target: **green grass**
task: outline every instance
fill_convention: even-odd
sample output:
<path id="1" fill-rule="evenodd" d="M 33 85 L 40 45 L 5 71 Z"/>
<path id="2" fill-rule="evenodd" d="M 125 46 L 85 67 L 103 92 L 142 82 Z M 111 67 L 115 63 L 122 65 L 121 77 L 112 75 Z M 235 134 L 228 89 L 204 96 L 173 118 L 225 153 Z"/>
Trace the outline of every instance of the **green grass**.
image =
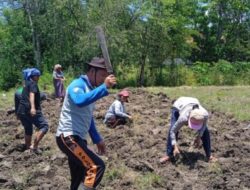
<path id="1" fill-rule="evenodd" d="M 219 175 L 223 175 L 223 172 L 221 166 L 218 162 L 210 164 L 209 165 L 208 170 L 211 174 L 212 173 Z"/>
<path id="2" fill-rule="evenodd" d="M 137 189 L 153 189 L 154 187 L 154 185 L 159 185 L 162 183 L 162 179 L 161 176 L 158 175 L 154 173 L 146 173 L 146 174 L 142 176 L 138 176 L 135 180 L 135 182 Z"/>
<path id="3" fill-rule="evenodd" d="M 15 89 L 12 89 L 7 92 L 3 91 L 0 91 L 0 109 L 3 110 L 7 110 L 5 109 L 12 107 L 10 106 L 14 106 L 14 97 Z"/>
<path id="4" fill-rule="evenodd" d="M 107 169 L 108 168 L 106 171 L 102 181 L 102 184 L 105 186 L 109 185 L 112 181 L 121 180 L 124 176 L 124 174 L 128 172 L 128 168 L 124 165 L 122 164 L 118 166 L 112 167 L 109 166 L 109 162 L 107 165 Z"/>
<path id="5" fill-rule="evenodd" d="M 242 121 L 246 121 L 250 120 L 250 114 L 249 116 L 250 108 L 249 106 L 250 102 L 250 86 L 209 86 L 195 87 L 183 86 L 181 87 L 153 87 L 145 88 L 149 91 L 155 93 L 163 92 L 172 99 L 176 99 L 181 96 L 189 96 L 198 98 L 203 106 L 210 110 L 217 110 L 227 114 L 232 114 L 237 119 Z"/>
<path id="6" fill-rule="evenodd" d="M 105 176 L 108 181 L 112 181 L 118 179 L 122 177 L 122 173 L 119 167 L 117 170 L 116 168 L 109 170 L 106 172 L 106 176 Z"/>
<path id="7" fill-rule="evenodd" d="M 53 93 L 54 91 L 53 81 L 52 74 L 50 73 L 45 73 L 42 75 L 41 76 L 39 80 L 39 87 L 40 91 L 44 91 L 49 93 Z M 75 78 L 68 74 L 65 75 L 66 80 L 65 80 L 64 84 L 65 90 L 66 88 Z"/>

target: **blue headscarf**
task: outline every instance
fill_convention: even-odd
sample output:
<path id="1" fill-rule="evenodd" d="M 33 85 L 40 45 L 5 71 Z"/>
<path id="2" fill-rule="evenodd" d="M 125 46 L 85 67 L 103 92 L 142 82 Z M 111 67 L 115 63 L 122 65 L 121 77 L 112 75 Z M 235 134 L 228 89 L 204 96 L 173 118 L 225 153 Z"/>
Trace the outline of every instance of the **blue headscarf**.
<path id="1" fill-rule="evenodd" d="M 29 68 L 25 69 L 22 71 L 24 80 L 30 80 L 31 77 L 36 76 L 40 76 L 41 74 L 41 73 L 38 69 L 34 68 Z"/>

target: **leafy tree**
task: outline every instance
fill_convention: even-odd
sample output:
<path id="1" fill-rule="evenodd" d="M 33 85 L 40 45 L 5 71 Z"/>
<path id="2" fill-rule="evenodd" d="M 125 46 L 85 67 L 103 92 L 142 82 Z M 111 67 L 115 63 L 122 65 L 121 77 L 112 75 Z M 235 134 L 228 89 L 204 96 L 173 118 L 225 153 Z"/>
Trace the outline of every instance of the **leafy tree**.
<path id="1" fill-rule="evenodd" d="M 205 73 L 209 71 L 216 73 L 216 69 L 234 67 L 231 71 L 239 70 L 243 73 L 240 63 L 244 61 L 249 61 L 250 55 L 249 29 L 250 23 L 250 0 L 231 0 L 227 1 L 217 0 L 127 0 L 120 1 L 114 0 L 100 0 L 96 1 L 82 0 L 56 0 L 52 1 L 42 0 L 3 0 L 5 8 L 0 6 L 0 84 L 0 88 L 9 88 L 21 80 L 20 72 L 24 67 L 35 66 L 39 68 L 44 72 L 51 72 L 54 65 L 60 62 L 66 70 L 73 70 L 74 74 L 79 74 L 85 70 L 87 63 L 92 57 L 101 55 L 101 51 L 96 39 L 95 26 L 100 25 L 104 28 L 111 60 L 118 76 L 124 84 L 131 84 L 140 86 L 149 85 L 167 85 L 171 86 L 182 85 L 186 79 L 184 75 L 188 70 L 192 73 L 185 74 L 193 78 L 197 72 L 184 64 L 199 62 L 198 66 L 195 63 L 194 67 L 206 68 Z M 213 84 L 212 75 L 194 82 L 201 84 Z M 228 83 L 234 83 L 224 76 L 222 83 L 227 79 Z M 220 59 L 227 60 L 226 64 Z"/>

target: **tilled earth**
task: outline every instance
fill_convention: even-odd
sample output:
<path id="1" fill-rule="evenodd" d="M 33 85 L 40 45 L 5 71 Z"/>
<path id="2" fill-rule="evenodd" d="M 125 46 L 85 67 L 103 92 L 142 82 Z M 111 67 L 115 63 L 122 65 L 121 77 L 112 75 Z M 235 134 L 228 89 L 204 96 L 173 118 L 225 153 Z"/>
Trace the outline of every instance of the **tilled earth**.
<path id="1" fill-rule="evenodd" d="M 112 129 L 105 127 L 102 122 L 105 112 L 109 106 L 115 99 L 115 95 L 113 94 L 100 100 L 96 103 L 96 109 L 95 113 L 96 123 L 105 140 L 107 148 L 107 154 L 102 157 L 106 164 L 107 168 L 103 179 L 98 189 L 103 190 L 148 190 L 181 189 L 185 190 L 192 189 L 196 190 L 211 189 L 250 189 L 250 127 L 247 122 L 239 122 L 229 115 L 212 110 L 210 110 L 210 115 L 209 126 L 212 144 L 212 152 L 218 158 L 218 162 L 214 163 L 207 163 L 204 157 L 204 151 L 192 148 L 192 144 L 195 134 L 187 127 L 182 128 L 179 135 L 179 143 L 182 154 L 179 159 L 167 164 L 159 164 L 159 158 L 164 155 L 166 144 L 166 136 L 169 127 L 171 100 L 165 95 L 161 93 L 156 95 L 148 93 L 141 89 L 133 89 L 130 102 L 126 104 L 127 111 L 133 115 L 134 121 L 130 126 L 125 125 Z M 55 142 L 55 132 L 57 127 L 60 110 L 60 103 L 54 99 L 49 99 L 43 102 L 43 111 L 45 116 L 49 122 L 50 130 L 40 144 L 40 146 L 43 151 L 42 155 L 37 155 L 28 151 L 22 151 L 21 146 L 24 141 L 24 131 L 19 121 L 15 118 L 14 114 L 7 116 L 5 111 L 1 111 L 0 116 L 0 132 L 1 136 L 0 141 L 0 189 L 51 190 L 63 190 L 69 189 L 70 178 L 66 157 L 58 149 Z M 89 145 L 95 150 L 95 148 L 89 139 Z"/>

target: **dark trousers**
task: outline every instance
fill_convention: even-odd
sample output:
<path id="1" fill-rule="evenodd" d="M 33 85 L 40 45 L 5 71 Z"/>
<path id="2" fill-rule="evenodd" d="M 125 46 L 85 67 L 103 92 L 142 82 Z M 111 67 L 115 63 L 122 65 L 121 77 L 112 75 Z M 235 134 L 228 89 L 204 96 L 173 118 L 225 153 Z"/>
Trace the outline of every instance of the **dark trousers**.
<path id="1" fill-rule="evenodd" d="M 77 190 L 81 182 L 83 182 L 83 183 L 86 188 L 93 189 L 99 184 L 103 176 L 105 169 L 105 165 L 103 161 L 94 153 L 90 150 L 88 149 L 86 141 L 77 136 L 73 136 L 63 137 L 63 135 L 60 135 L 62 136 L 56 138 L 57 144 L 61 151 L 65 153 L 68 157 L 68 162 L 70 170 L 71 178 L 71 185 L 70 189 L 73 190 Z"/>
<path id="2" fill-rule="evenodd" d="M 171 110 L 171 115 L 170 128 L 168 134 L 167 143 L 166 152 L 168 156 L 173 156 L 173 153 L 174 149 L 171 140 L 170 135 L 170 131 L 178 119 L 179 117 L 179 111 L 177 109 L 173 108 Z M 203 145 L 203 147 L 205 151 L 206 156 L 208 159 L 211 155 L 211 151 L 210 134 L 208 129 L 207 126 L 201 138 Z M 178 131 L 176 134 L 176 140 L 178 140 Z"/>
<path id="3" fill-rule="evenodd" d="M 33 116 L 32 116 L 28 113 L 24 115 L 23 114 L 19 114 L 18 117 L 19 117 L 21 122 L 24 127 L 25 131 L 25 135 L 27 135 L 31 136 L 33 133 L 33 124 L 41 131 L 44 133 L 46 133 L 48 131 L 49 127 L 48 128 L 48 123 L 44 117 L 41 111 L 37 111 L 37 113 Z"/>
<path id="4" fill-rule="evenodd" d="M 113 128 L 114 128 L 119 125 L 123 125 L 127 123 L 126 118 L 118 116 L 112 116 L 114 117 L 109 117 L 111 118 L 107 119 L 106 123 L 108 127 Z"/>

